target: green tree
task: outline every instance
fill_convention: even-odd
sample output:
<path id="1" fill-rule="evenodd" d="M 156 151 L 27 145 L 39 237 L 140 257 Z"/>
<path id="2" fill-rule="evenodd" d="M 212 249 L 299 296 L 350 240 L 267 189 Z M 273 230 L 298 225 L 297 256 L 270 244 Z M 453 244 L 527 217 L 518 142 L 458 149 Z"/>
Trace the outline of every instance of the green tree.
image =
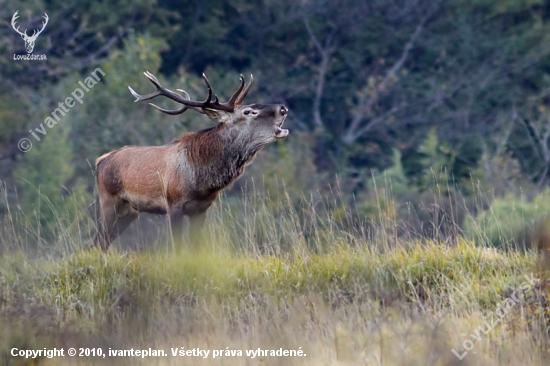
<path id="1" fill-rule="evenodd" d="M 87 192 L 81 179 L 74 177 L 74 168 L 72 164 L 72 145 L 69 139 L 69 127 L 63 124 L 64 120 L 60 119 L 59 124 L 48 130 L 46 135 L 39 141 L 34 141 L 32 150 L 25 154 L 25 165 L 17 169 L 15 173 L 18 189 L 18 197 L 28 220 L 29 227 L 27 233 L 34 237 L 33 239 L 39 242 L 45 239 L 50 240 L 61 230 L 74 225 L 78 226 L 79 222 L 75 222 L 83 219 L 82 213 L 91 199 L 91 195 Z"/>

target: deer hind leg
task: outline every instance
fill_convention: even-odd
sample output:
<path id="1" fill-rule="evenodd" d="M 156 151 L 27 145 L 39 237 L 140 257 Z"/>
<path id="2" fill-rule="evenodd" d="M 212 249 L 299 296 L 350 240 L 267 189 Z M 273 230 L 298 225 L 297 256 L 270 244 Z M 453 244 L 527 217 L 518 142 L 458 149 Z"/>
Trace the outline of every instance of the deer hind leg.
<path id="1" fill-rule="evenodd" d="M 138 216 L 138 212 L 134 210 L 126 200 L 120 199 L 117 197 L 110 197 L 105 200 L 100 200 L 100 211 L 101 213 L 97 233 L 94 239 L 94 246 L 99 247 L 104 251 L 107 251 L 110 245 Z"/>

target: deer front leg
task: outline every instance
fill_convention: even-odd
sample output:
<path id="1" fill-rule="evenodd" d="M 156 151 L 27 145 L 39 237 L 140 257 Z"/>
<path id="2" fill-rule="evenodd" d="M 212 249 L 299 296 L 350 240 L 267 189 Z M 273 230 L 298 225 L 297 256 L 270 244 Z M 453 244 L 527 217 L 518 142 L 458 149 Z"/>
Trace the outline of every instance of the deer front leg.
<path id="1" fill-rule="evenodd" d="M 170 213 L 170 228 L 172 236 L 173 243 L 180 243 L 183 239 L 184 216 L 181 210 L 178 210 Z"/>
<path id="2" fill-rule="evenodd" d="M 206 211 L 189 216 L 189 234 L 191 247 L 194 249 L 198 249 L 203 238 L 202 232 L 202 228 L 204 224 L 206 217 Z"/>

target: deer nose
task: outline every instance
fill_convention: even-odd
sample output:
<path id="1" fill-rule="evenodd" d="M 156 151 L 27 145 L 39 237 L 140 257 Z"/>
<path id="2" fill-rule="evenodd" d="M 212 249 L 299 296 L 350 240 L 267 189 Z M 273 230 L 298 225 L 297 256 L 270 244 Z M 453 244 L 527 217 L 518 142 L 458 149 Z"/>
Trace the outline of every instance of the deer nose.
<path id="1" fill-rule="evenodd" d="M 280 110 L 281 115 L 285 116 L 286 115 L 288 114 L 288 110 L 287 107 L 283 106 L 282 107 L 281 105 Z"/>

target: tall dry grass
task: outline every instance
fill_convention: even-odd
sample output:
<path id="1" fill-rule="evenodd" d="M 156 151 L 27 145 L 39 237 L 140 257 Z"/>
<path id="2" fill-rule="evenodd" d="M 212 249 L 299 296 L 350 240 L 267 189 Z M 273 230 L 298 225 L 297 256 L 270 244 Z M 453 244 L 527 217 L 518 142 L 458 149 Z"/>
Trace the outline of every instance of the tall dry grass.
<path id="1" fill-rule="evenodd" d="M 239 201 L 224 196 L 210 212 L 200 251 L 169 240 L 169 227 L 161 220 L 154 225 L 143 220 L 127 235 L 136 245 L 130 251 L 117 244 L 106 254 L 88 249 L 95 224 L 86 212 L 87 202 L 79 202 L 78 217 L 69 217 L 66 213 L 54 211 L 57 221 L 46 228 L 11 204 L 0 225 L 2 252 L 0 260 L 0 362 L 10 365 L 25 363 L 10 356 L 11 348 L 36 349 L 47 347 L 100 347 L 104 349 L 157 348 L 170 353 L 170 347 L 214 349 L 303 349 L 307 357 L 225 357 L 211 359 L 169 357 L 155 358 L 40 358 L 33 364 L 117 364 L 332 365 L 445 365 L 449 364 L 494 365 L 543 365 L 550 356 L 548 330 L 549 313 L 547 272 L 537 252 L 529 250 L 498 249 L 462 238 L 458 229 L 453 239 L 405 237 L 388 201 L 388 193 L 382 192 L 377 220 L 366 221 L 352 209 L 343 210 L 338 194 L 326 197 L 316 193 L 292 199 L 282 186 L 274 198 L 254 188 Z M 485 315 L 515 291 L 521 299 L 493 330 L 481 336 L 461 362 L 450 350 L 462 351 L 462 345 L 483 323 Z M 521 291 L 524 276 L 532 274 L 541 280 L 531 291 Z M 156 241 L 146 235 L 154 230 Z"/>

